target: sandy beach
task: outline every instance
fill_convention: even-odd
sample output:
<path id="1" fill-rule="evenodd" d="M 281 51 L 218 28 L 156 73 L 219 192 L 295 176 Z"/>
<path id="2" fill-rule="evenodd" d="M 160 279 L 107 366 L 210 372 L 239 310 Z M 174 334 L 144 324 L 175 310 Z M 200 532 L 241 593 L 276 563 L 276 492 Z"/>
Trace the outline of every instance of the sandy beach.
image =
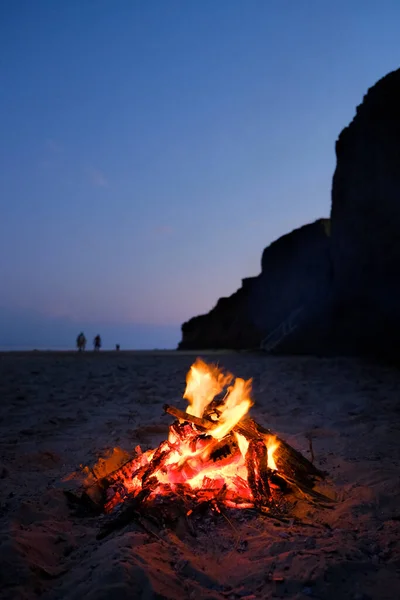
<path id="1" fill-rule="evenodd" d="M 185 409 L 183 395 L 186 374 L 196 355 L 192 353 L 32 353 L 0 353 L 0 528 L 0 598 L 11 599 L 113 599 L 266 599 L 271 597 L 333 599 L 394 599 L 400 597 L 400 444 L 400 373 L 390 367 L 376 366 L 352 359 L 274 358 L 248 354 L 200 355 L 206 360 L 217 362 L 241 378 L 254 377 L 252 415 L 309 457 L 308 434 L 312 436 L 316 464 L 330 473 L 329 490 L 338 499 L 333 510 L 317 509 L 308 505 L 301 507 L 300 522 L 282 523 L 263 516 L 249 516 L 240 511 L 230 518 L 207 516 L 194 537 L 185 529 L 146 532 L 133 524 L 101 541 L 96 540 L 100 517 L 77 517 L 69 507 L 63 490 L 75 483 L 62 480 L 82 464 L 94 464 L 103 451 L 117 446 L 130 451 L 138 444 L 147 450 L 166 438 L 171 418 L 161 409 L 166 401 Z"/>

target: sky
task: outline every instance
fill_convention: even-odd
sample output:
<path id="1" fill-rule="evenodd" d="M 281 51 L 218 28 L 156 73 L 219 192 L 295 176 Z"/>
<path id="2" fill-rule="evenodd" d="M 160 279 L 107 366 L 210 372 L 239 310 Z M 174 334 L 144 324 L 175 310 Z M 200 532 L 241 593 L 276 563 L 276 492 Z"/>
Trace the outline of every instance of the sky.
<path id="1" fill-rule="evenodd" d="M 339 132 L 350 122 L 367 89 L 388 72 L 400 66 L 399 0 L 196 0 L 2 0 L 0 10 L 0 347 L 73 347 L 77 333 L 83 329 L 88 337 L 100 333 L 107 348 L 119 342 L 122 348 L 174 348 L 179 341 L 182 321 L 211 309 L 219 297 L 232 294 L 241 284 L 242 278 L 259 274 L 262 249 L 280 236 L 316 218 L 329 216 L 331 181 L 335 165 L 334 145 Z"/>

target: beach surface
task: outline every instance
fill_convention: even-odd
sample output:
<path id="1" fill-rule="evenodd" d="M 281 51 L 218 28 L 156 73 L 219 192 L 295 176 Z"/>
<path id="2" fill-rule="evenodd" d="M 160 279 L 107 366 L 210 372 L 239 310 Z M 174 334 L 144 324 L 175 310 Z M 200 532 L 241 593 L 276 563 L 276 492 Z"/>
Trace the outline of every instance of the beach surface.
<path id="1" fill-rule="evenodd" d="M 166 438 L 172 418 L 163 412 L 163 403 L 171 403 L 185 410 L 184 391 L 186 373 L 196 357 L 195 353 L 160 352 L 0 353 L 0 598 L 12 600 L 42 598 L 47 600 L 166 599 L 252 600 L 268 598 L 382 600 L 400 599 L 400 374 L 396 369 L 368 364 L 354 359 L 323 359 L 303 357 L 276 358 L 249 354 L 220 353 L 199 355 L 207 361 L 217 362 L 238 377 L 253 378 L 253 406 L 250 414 L 261 424 L 270 428 L 310 458 L 308 436 L 312 441 L 316 464 L 330 473 L 326 491 L 337 500 L 332 510 L 299 505 L 296 521 L 283 522 L 242 511 L 214 517 L 206 515 L 193 536 L 187 527 L 146 531 L 134 524 L 97 541 L 101 517 L 76 515 L 67 502 L 64 490 L 77 484 L 64 478 L 84 465 L 93 465 L 107 449 L 119 447 L 131 452 L 139 443 L 143 450 L 154 447 Z"/>

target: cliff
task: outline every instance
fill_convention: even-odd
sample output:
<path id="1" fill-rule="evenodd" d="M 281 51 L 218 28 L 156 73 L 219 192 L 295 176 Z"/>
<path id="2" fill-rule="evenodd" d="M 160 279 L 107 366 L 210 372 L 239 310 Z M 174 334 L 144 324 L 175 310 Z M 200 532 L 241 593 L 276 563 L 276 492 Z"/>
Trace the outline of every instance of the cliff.
<path id="1" fill-rule="evenodd" d="M 262 347 L 269 351 L 290 353 L 361 354 L 397 355 L 400 337 L 400 188 L 400 69 L 389 74 L 369 89 L 349 126 L 342 131 L 336 143 L 337 166 L 333 177 L 331 219 L 321 219 L 285 235 L 263 251 L 261 275 L 249 280 L 232 296 L 220 300 L 212 311 L 183 325 L 181 348 L 243 348 Z"/>
<path id="2" fill-rule="evenodd" d="M 333 296 L 337 343 L 346 350 L 358 352 L 397 352 L 400 332 L 399 281 L 400 252 L 400 69 L 386 76 L 369 89 L 349 126 L 342 131 L 336 143 L 337 166 L 333 177 L 331 218 L 332 224 L 332 257 L 334 273 L 334 285 Z"/>
<path id="3" fill-rule="evenodd" d="M 248 309 L 248 299 L 255 278 L 242 279 L 242 287 L 229 297 L 220 298 L 215 306 L 209 313 L 195 317 L 182 325 L 182 340 L 177 349 L 231 349 L 258 348 L 260 341 L 260 337 L 252 322 Z"/>
<path id="4" fill-rule="evenodd" d="M 303 324 L 314 317 L 318 305 L 324 303 L 326 295 L 331 288 L 332 278 L 332 269 L 330 257 L 330 223 L 328 219 L 319 219 L 313 223 L 303 226 L 280 238 L 264 250 L 262 256 L 262 271 L 252 287 L 248 308 L 261 335 L 262 340 L 266 338 L 292 315 L 296 314 L 294 325 Z"/>
<path id="5" fill-rule="evenodd" d="M 331 269 L 329 255 L 329 220 L 321 219 L 313 223 L 302 227 L 280 238 L 265 249 L 262 256 L 261 266 L 262 270 L 258 277 L 244 279 L 241 288 L 228 298 L 221 298 L 209 313 L 194 318 L 182 325 L 182 340 L 178 349 L 233 348 L 231 349 L 259 348 L 262 341 L 271 333 L 294 311 L 303 307 L 302 315 L 315 312 L 314 305 L 326 292 L 326 288 L 330 285 Z"/>

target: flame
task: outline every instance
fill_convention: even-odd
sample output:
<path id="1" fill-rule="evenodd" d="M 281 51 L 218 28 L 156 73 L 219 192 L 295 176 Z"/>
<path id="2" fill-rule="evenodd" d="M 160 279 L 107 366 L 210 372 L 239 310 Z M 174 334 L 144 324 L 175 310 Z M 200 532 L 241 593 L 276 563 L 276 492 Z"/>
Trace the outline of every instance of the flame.
<path id="1" fill-rule="evenodd" d="M 234 434 L 237 441 L 240 452 L 243 458 L 244 459 L 245 459 L 249 444 L 249 441 L 242 435 L 236 432 Z"/>
<path id="2" fill-rule="evenodd" d="M 255 460 L 248 454 L 250 445 L 245 436 L 233 430 L 249 410 L 253 403 L 251 399 L 252 381 L 234 377 L 229 373 L 225 373 L 216 365 L 209 365 L 198 358 L 187 373 L 184 398 L 188 400 L 187 414 L 203 419 L 214 421 L 215 425 L 206 430 L 182 419 L 170 427 L 168 438 L 157 449 L 144 452 L 137 446 L 136 456 L 110 475 L 111 464 L 120 463 L 125 456 L 119 449 L 114 449 L 112 456 L 89 471 L 96 478 L 104 473 L 115 481 L 115 490 L 107 503 L 105 509 L 110 510 L 130 494 L 135 494 L 142 489 L 143 482 L 151 475 L 157 486 L 148 498 L 172 492 L 184 484 L 191 492 L 196 491 L 199 499 L 213 499 L 222 489 L 226 506 L 249 507 L 254 501 L 253 493 L 248 478 L 248 460 Z M 265 443 L 268 468 L 278 471 L 276 459 L 279 442 L 274 436 L 264 435 L 261 439 Z M 148 469 L 154 465 L 149 475 Z M 227 388 L 226 394 L 221 393 Z"/>
<path id="3" fill-rule="evenodd" d="M 218 420 L 218 425 L 210 432 L 213 437 L 217 439 L 223 438 L 227 433 L 233 429 L 236 425 L 248 411 L 252 404 L 250 397 L 252 379 L 246 381 L 237 377 L 233 387 L 231 387 L 221 410 L 221 414 Z"/>
<path id="4" fill-rule="evenodd" d="M 198 358 L 188 371 L 184 396 L 189 402 L 186 412 L 197 417 L 203 417 L 207 409 L 216 396 L 232 381 L 233 377 L 230 373 L 225 374 L 215 365 L 208 365 Z M 215 410 L 218 417 L 218 425 L 210 433 L 216 439 L 221 439 L 235 426 L 248 411 L 252 404 L 250 397 L 252 379 L 246 381 L 238 377 L 232 386 L 228 389 L 228 393 Z"/>
<path id="5" fill-rule="evenodd" d="M 268 467 L 273 470 L 278 470 L 277 467 L 275 460 L 274 455 L 279 446 L 279 442 L 277 440 L 275 436 L 268 436 L 266 442 L 268 458 Z"/>
<path id="6" fill-rule="evenodd" d="M 225 386 L 229 384 L 233 377 L 230 373 L 224 375 L 220 369 L 215 365 L 208 365 L 200 359 L 197 359 L 188 372 L 186 380 L 186 388 L 183 397 L 188 400 L 189 404 L 186 412 L 194 416 L 202 417 L 205 410 L 216 396 L 221 393 Z"/>

